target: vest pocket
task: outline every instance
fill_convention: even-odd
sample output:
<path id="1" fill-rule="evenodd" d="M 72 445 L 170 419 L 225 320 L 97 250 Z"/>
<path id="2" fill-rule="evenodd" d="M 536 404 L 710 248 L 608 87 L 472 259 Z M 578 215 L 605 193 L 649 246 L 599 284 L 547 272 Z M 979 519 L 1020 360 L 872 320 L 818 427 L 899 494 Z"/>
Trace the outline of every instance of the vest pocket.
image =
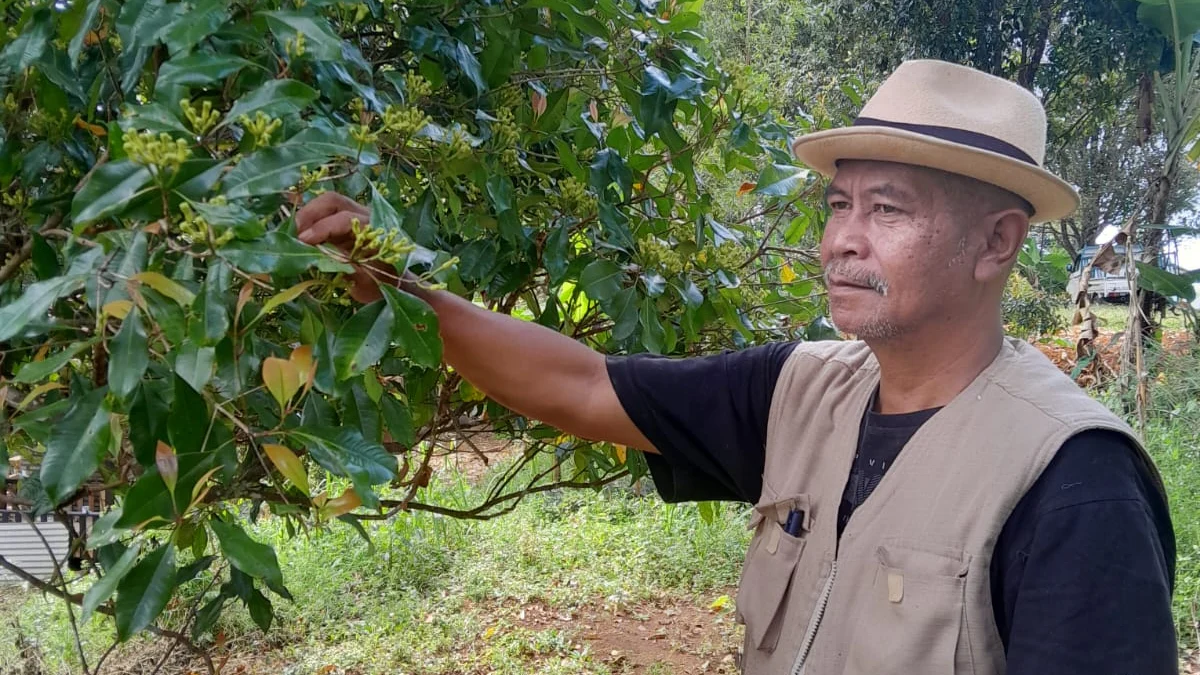
<path id="1" fill-rule="evenodd" d="M 970 556 L 962 551 L 915 542 L 887 540 L 877 550 L 872 586 L 857 612 L 856 627 L 850 644 L 846 670 L 846 675 L 954 674 L 965 609 L 965 592 Z"/>
<path id="2" fill-rule="evenodd" d="M 787 499 L 757 504 L 750 525 L 756 531 L 743 568 L 736 601 L 737 617 L 745 624 L 747 642 L 755 649 L 770 652 L 774 650 L 780 636 L 787 599 L 790 594 L 793 574 L 805 548 L 805 535 L 810 526 L 808 495 L 800 495 Z M 788 514 L 792 509 L 798 509 L 804 513 L 800 536 L 793 536 L 784 530 Z"/>

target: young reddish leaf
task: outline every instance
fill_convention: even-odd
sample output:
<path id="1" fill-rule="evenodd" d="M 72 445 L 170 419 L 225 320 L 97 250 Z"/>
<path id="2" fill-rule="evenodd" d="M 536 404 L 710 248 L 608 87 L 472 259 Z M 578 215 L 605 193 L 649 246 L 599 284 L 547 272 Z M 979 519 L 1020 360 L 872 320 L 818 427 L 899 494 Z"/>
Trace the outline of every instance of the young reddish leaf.
<path id="1" fill-rule="evenodd" d="M 310 492 L 306 469 L 301 459 L 285 446 L 274 444 L 263 444 L 262 447 L 271 461 L 285 478 L 298 488 L 307 496 Z"/>
<path id="2" fill-rule="evenodd" d="M 531 103 L 535 119 L 539 118 L 545 111 L 547 107 L 547 99 L 545 95 L 535 89 L 531 91 Z"/>
<path id="3" fill-rule="evenodd" d="M 174 490 L 178 476 L 178 458 L 173 448 L 160 440 L 157 444 L 155 462 L 160 476 L 166 485 L 170 493 L 174 494 Z"/>
<path id="4" fill-rule="evenodd" d="M 301 377 L 300 372 L 294 363 L 275 357 L 269 357 L 263 361 L 262 374 L 264 384 L 278 403 L 281 410 L 286 409 L 287 405 L 301 386 Z"/>
<path id="5" fill-rule="evenodd" d="M 308 345 L 302 345 L 295 348 L 289 357 L 289 361 L 296 367 L 300 374 L 305 392 L 307 392 L 314 382 L 317 364 L 313 357 L 312 347 Z"/>
<path id="6" fill-rule="evenodd" d="M 748 182 L 744 182 L 739 188 L 737 192 L 737 196 L 743 196 L 753 191 L 756 187 L 755 183 Z"/>
<path id="7" fill-rule="evenodd" d="M 333 518 L 350 512 L 362 505 L 361 499 L 353 488 L 346 490 L 343 494 L 336 498 L 328 500 L 322 508 L 322 514 L 329 518 Z"/>
<path id="8" fill-rule="evenodd" d="M 598 107 L 596 99 L 591 99 L 589 102 L 589 111 L 591 118 L 593 122 L 599 122 L 599 116 Z"/>

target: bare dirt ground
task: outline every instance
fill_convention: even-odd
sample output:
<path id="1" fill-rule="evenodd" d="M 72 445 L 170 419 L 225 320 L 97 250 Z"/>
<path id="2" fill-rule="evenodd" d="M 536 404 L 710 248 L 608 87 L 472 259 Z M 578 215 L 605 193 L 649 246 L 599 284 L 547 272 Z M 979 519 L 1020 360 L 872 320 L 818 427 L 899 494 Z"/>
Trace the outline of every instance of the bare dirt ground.
<path id="1" fill-rule="evenodd" d="M 513 626 L 538 631 L 554 629 L 563 631 L 568 639 L 589 650 L 597 660 L 605 662 L 614 673 L 633 674 L 671 673 L 681 675 L 708 673 L 729 674 L 738 672 L 738 656 L 739 632 L 730 611 L 699 607 L 676 598 L 665 598 L 660 600 L 616 607 L 610 602 L 598 602 L 571 609 L 556 609 L 538 601 L 530 603 L 507 603 L 488 609 L 496 621 L 484 631 L 484 639 L 489 639 L 489 634 Z"/>

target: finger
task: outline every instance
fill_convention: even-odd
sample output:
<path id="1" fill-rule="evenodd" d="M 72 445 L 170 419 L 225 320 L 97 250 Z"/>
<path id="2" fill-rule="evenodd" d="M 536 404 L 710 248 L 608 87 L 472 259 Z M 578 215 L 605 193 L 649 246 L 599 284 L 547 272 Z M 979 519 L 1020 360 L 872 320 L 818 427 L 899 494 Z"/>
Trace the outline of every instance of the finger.
<path id="1" fill-rule="evenodd" d="M 369 215 L 369 209 L 346 197 L 336 192 L 324 192 L 297 211 L 295 218 L 298 231 L 302 232 L 317 222 L 340 211 L 350 211 Z"/>
<path id="2" fill-rule="evenodd" d="M 313 223 L 307 228 L 299 233 L 300 240 L 308 244 L 315 245 L 328 242 L 336 243 L 353 235 L 352 222 L 357 219 L 360 223 L 366 223 L 369 219 L 367 215 L 358 212 L 342 210 L 334 213 Z"/>

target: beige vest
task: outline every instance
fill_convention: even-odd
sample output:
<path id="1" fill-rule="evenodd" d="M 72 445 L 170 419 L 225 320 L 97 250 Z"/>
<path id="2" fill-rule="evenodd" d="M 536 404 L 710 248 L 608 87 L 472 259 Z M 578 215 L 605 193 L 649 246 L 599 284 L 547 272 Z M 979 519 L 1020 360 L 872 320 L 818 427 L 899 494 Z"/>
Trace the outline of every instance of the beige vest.
<path id="1" fill-rule="evenodd" d="M 836 533 L 837 510 L 855 453 L 861 418 L 879 382 L 878 362 L 862 342 L 801 343 L 785 364 L 775 389 L 769 420 L 763 491 L 750 525 L 757 530 L 747 555 L 737 601 L 738 618 L 746 624 L 744 671 L 747 675 L 871 675 L 1002 674 L 1005 670 L 1005 656 L 992 612 L 989 569 L 995 542 L 1010 513 L 1067 438 L 1085 429 L 1104 428 L 1118 431 L 1138 442 L 1129 428 L 1056 369 L 1041 353 L 1020 340 L 1006 340 L 996 360 L 953 400 L 918 430 L 868 500 L 855 511 L 839 542 Z M 803 532 L 795 538 L 781 529 L 792 507 L 804 510 Z"/>

